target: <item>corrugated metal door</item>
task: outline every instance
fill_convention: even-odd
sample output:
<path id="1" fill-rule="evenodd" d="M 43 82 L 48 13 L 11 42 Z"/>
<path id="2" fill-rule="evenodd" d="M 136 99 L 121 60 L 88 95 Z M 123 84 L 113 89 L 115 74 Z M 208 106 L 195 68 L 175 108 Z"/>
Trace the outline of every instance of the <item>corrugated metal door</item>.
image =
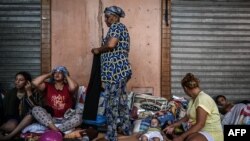
<path id="1" fill-rule="evenodd" d="M 31 76 L 36 76 L 40 74 L 41 65 L 40 56 L 40 35 L 41 31 L 40 26 L 41 16 L 41 4 L 40 0 L 0 0 L 0 83 L 3 88 L 7 89 L 13 86 L 14 76 L 18 71 L 28 71 L 33 75 Z"/>
<path id="2" fill-rule="evenodd" d="M 250 100 L 250 1 L 234 0 L 233 1 L 227 0 L 198 0 L 194 1 L 186 0 L 172 0 L 171 17 L 172 17 L 171 32 L 171 91 L 173 95 L 184 96 L 180 81 L 187 72 L 192 72 L 200 78 L 202 89 L 212 96 L 221 94 L 225 95 L 232 100 L 241 100 L 246 99 Z"/>

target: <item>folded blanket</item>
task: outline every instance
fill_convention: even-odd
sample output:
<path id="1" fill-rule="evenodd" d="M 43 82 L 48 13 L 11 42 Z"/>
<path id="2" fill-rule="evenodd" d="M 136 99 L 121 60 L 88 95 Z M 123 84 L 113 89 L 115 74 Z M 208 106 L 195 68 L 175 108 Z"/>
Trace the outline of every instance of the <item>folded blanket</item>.
<path id="1" fill-rule="evenodd" d="M 48 128 L 38 123 L 34 123 L 26 127 L 22 130 L 22 133 L 26 133 L 30 132 L 35 133 L 44 133 L 47 129 Z"/>
<path id="2" fill-rule="evenodd" d="M 48 130 L 49 130 L 47 127 L 38 123 L 31 123 L 33 124 L 29 125 L 22 130 L 22 134 L 31 133 L 37 133 L 38 134 L 43 133 Z M 66 134 L 70 133 L 76 129 L 72 129 L 64 132 Z M 57 127 L 61 124 L 55 124 L 56 128 Z"/>

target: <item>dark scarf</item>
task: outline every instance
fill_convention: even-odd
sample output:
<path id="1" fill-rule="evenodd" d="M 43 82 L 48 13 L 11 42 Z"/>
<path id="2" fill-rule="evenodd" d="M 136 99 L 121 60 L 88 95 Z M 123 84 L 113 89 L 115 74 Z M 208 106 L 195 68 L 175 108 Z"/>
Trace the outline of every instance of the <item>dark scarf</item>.
<path id="1" fill-rule="evenodd" d="M 18 89 L 14 88 L 12 89 L 8 92 L 7 93 L 4 98 L 3 104 L 4 108 L 4 115 L 6 118 L 10 117 L 14 117 L 18 118 L 16 117 L 22 118 L 28 110 L 28 108 L 25 103 L 25 95 L 23 98 L 19 99 L 18 100 L 17 94 L 17 90 Z M 20 108 L 19 106 L 20 104 Z"/>
<path id="2" fill-rule="evenodd" d="M 90 80 L 87 88 L 85 102 L 84 106 L 83 119 L 88 120 L 94 120 L 95 122 L 97 115 L 98 107 L 99 103 L 99 99 L 101 90 L 101 68 L 100 59 L 100 55 L 94 55 L 92 67 Z"/>

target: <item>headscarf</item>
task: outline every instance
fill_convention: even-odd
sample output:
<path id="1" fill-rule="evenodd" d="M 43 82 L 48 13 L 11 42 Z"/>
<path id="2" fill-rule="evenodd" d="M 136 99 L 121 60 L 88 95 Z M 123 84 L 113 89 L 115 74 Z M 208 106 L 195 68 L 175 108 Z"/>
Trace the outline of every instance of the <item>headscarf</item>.
<path id="1" fill-rule="evenodd" d="M 67 74 L 69 77 L 69 73 L 66 67 L 62 66 L 57 66 L 59 67 L 55 67 L 52 71 L 52 75 L 53 75 L 57 72 L 59 72 L 63 73 L 63 75 L 64 79 Z M 50 83 L 54 83 L 55 79 L 54 81 L 54 76 L 50 78 L 49 81 Z"/>
<path id="2" fill-rule="evenodd" d="M 105 14 L 113 14 L 123 18 L 124 16 L 125 18 L 125 13 L 120 7 L 114 6 L 109 6 L 111 7 L 106 7 L 104 11 Z"/>
<path id="3" fill-rule="evenodd" d="M 54 72 L 59 72 L 63 73 L 64 77 L 65 75 L 69 75 L 69 73 L 66 67 L 62 66 L 59 66 L 57 67 L 52 70 L 52 74 L 56 73 Z"/>

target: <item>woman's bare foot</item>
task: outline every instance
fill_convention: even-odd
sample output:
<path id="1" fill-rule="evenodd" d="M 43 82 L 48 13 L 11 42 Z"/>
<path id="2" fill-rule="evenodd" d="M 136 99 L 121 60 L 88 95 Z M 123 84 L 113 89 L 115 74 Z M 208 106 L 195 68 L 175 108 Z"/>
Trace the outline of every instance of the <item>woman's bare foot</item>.
<path id="1" fill-rule="evenodd" d="M 65 135 L 64 138 L 72 138 L 70 139 L 75 138 L 80 138 L 84 136 L 85 134 L 86 136 L 86 134 L 85 130 L 76 130 L 70 133 Z"/>

